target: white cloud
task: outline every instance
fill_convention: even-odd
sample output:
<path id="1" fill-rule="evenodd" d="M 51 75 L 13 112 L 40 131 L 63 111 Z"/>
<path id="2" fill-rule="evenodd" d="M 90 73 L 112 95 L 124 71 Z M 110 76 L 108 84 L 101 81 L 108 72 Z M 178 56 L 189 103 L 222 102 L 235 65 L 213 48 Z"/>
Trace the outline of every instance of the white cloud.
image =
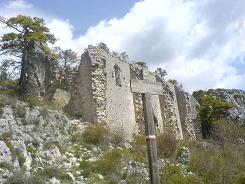
<path id="1" fill-rule="evenodd" d="M 33 13 L 33 9 L 32 11 L 33 6 L 29 3 L 25 2 L 27 1 L 21 0 L 11 0 L 7 3 L 8 4 L 0 3 L 1 7 L 1 16 L 8 17 L 14 16 L 19 14 L 23 14 L 28 15 Z"/>
<path id="2" fill-rule="evenodd" d="M 48 26 L 58 39 L 56 44 L 64 48 L 71 48 L 81 53 L 89 44 L 95 44 L 102 41 L 106 43 L 111 50 L 121 51 L 126 51 L 132 60 L 146 61 L 151 69 L 161 66 L 167 69 L 170 78 L 174 78 L 184 85 L 187 90 L 192 91 L 196 89 L 204 89 L 217 87 L 232 88 L 244 88 L 243 84 L 245 72 L 239 72 L 234 66 L 235 58 L 244 58 L 245 48 L 245 42 L 241 41 L 245 39 L 245 0 L 239 0 L 234 1 L 226 0 L 205 0 L 201 1 L 195 0 L 145 0 L 136 3 L 124 17 L 118 18 L 112 18 L 108 20 L 103 20 L 96 25 L 89 28 L 85 34 L 78 37 L 74 38 L 72 33 L 73 29 L 68 20 L 61 20 L 48 18 Z M 21 9 L 29 8 L 35 13 L 34 8 L 29 5 L 25 5 Z M 20 4 L 25 4 L 24 0 L 19 0 Z M 239 62 L 244 63 L 244 60 Z"/>

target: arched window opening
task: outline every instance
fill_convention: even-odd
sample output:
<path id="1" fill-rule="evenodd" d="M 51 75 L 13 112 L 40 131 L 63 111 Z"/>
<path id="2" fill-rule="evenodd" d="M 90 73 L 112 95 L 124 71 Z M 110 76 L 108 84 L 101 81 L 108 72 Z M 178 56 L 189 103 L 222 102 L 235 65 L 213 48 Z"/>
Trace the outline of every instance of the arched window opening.
<path id="1" fill-rule="evenodd" d="M 122 86 L 121 82 L 121 78 L 120 74 L 121 76 L 121 71 L 118 65 L 115 65 L 114 68 L 115 73 L 115 77 L 116 85 L 121 87 Z"/>

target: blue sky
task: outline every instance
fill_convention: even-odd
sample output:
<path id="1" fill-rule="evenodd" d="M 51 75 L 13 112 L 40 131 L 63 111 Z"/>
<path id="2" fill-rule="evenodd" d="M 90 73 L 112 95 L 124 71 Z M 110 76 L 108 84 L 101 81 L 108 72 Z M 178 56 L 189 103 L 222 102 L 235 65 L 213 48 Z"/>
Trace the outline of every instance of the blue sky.
<path id="1" fill-rule="evenodd" d="M 167 70 L 167 78 L 177 79 L 189 92 L 199 89 L 220 88 L 232 88 L 245 89 L 244 83 L 245 79 L 245 4 L 244 0 L 143 0 L 138 1 L 134 0 L 58 0 L 0 0 L 0 5 L 1 9 L 0 16 L 9 17 L 20 14 L 43 17 L 50 30 L 58 39 L 55 46 L 59 46 L 64 49 L 72 49 L 80 54 L 90 44 L 96 44 L 103 41 L 112 50 L 119 52 L 127 52 L 131 60 L 136 61 L 145 61 L 151 70 L 161 67 Z M 0 36 L 8 31 L 0 26 Z"/>
<path id="2" fill-rule="evenodd" d="M 74 32 L 75 36 L 85 33 L 88 27 L 92 25 L 96 25 L 100 21 L 103 19 L 108 19 L 114 17 L 121 17 L 127 13 L 134 4 L 135 4 L 136 0 L 27 0 L 25 1 L 46 12 L 51 16 L 55 18 L 69 19 L 70 23 L 74 26 Z"/>

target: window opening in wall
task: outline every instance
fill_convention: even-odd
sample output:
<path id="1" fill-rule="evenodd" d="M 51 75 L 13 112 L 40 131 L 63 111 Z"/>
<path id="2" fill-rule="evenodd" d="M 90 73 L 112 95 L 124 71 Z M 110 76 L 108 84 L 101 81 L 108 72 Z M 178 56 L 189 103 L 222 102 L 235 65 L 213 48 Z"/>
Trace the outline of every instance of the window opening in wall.
<path id="1" fill-rule="evenodd" d="M 121 71 L 118 65 L 115 65 L 114 68 L 115 73 L 115 77 L 116 85 L 121 87 L 122 86 L 121 82 L 121 78 L 120 74 L 121 76 Z"/>

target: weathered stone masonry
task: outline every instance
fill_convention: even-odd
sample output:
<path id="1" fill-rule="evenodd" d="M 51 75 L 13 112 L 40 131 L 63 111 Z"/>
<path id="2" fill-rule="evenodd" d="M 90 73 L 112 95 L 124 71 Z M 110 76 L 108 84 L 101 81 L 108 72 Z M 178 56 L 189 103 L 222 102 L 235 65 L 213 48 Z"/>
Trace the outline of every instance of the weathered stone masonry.
<path id="1" fill-rule="evenodd" d="M 100 47 L 89 46 L 81 58 L 81 63 L 79 67 L 78 75 L 75 80 L 73 89 L 70 101 L 66 109 L 73 113 L 80 115 L 84 120 L 89 121 L 106 123 L 112 129 L 121 133 L 124 133 L 126 137 L 131 137 L 138 129 L 136 124 L 133 100 L 133 95 L 130 88 L 130 70 L 128 62 L 123 62 L 117 58 L 110 55 L 108 50 L 99 48 Z"/>
<path id="2" fill-rule="evenodd" d="M 125 137 L 130 139 L 134 133 L 140 132 L 144 132 L 144 122 L 142 98 L 141 94 L 132 94 L 130 87 L 130 79 L 141 79 L 148 80 L 153 82 L 157 81 L 162 83 L 164 93 L 160 96 L 152 95 L 152 105 L 157 133 L 161 133 L 170 130 L 180 139 L 184 137 L 188 137 L 192 139 L 196 139 L 193 120 L 196 116 L 195 106 L 196 104 L 193 97 L 182 91 L 159 76 L 157 72 L 153 73 L 146 68 L 134 63 L 130 63 L 112 55 L 107 47 L 103 44 L 98 46 L 89 46 L 82 55 L 78 73 L 73 84 L 73 88 L 70 101 L 65 109 L 81 117 L 86 121 L 106 123 L 111 129 L 125 135 Z"/>
<path id="3" fill-rule="evenodd" d="M 197 116 L 197 113 L 196 106 L 198 106 L 198 102 L 197 101 L 194 97 L 190 95 L 178 86 L 175 86 L 175 90 L 178 103 L 179 115 L 180 115 L 181 125 L 183 133 L 184 138 L 189 138 L 195 140 L 196 138 L 196 128 L 194 125 L 198 122 L 194 122 Z"/>

